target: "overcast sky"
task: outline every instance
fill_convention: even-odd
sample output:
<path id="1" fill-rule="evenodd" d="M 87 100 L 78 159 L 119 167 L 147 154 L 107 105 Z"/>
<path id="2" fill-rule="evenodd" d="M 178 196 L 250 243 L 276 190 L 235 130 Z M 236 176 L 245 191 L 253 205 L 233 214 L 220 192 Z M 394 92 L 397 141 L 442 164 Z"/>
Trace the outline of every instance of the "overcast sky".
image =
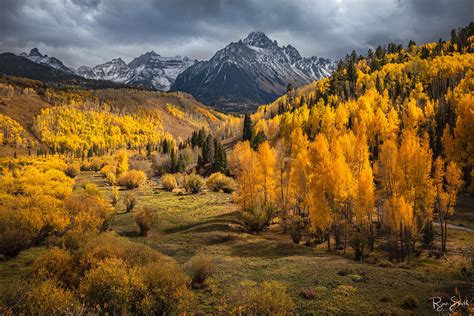
<path id="1" fill-rule="evenodd" d="M 0 0 L 0 52 L 8 51 L 18 53 L 37 47 L 44 54 L 57 57 L 69 66 L 94 65 L 120 56 L 127 62 L 145 52 L 153 50 L 163 56 L 181 55 L 199 59 L 209 59 L 216 51 L 256 30 L 262 31 L 281 45 L 293 44 L 303 56 L 314 56 L 332 58 L 340 58 L 353 49 L 364 54 L 368 49 L 391 41 L 406 44 L 411 38 L 417 42 L 435 41 L 441 38 L 447 39 L 451 29 L 467 25 L 474 17 L 474 0 L 224 0 Z"/>

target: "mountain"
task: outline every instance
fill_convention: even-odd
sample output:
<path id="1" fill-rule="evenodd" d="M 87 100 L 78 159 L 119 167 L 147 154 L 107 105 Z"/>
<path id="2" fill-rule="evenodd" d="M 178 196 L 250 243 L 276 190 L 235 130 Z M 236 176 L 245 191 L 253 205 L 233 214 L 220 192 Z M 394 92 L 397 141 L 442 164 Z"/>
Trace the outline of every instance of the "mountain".
<path id="1" fill-rule="evenodd" d="M 0 73 L 13 76 L 22 77 L 49 82 L 53 82 L 64 81 L 74 79 L 80 79 L 81 77 L 69 72 L 64 71 L 46 64 L 33 61 L 28 57 L 18 56 L 12 53 L 2 53 L 0 56 Z"/>
<path id="2" fill-rule="evenodd" d="M 12 53 L 2 53 L 0 56 L 0 74 L 43 81 L 50 86 L 62 87 L 67 86 L 79 86 L 90 89 L 117 88 L 127 87 L 126 85 L 102 80 L 92 80 L 84 78 L 68 71 L 68 72 L 62 70 L 51 66 L 45 63 L 38 63 L 26 57 L 16 55 Z"/>
<path id="3" fill-rule="evenodd" d="M 90 79 L 101 79 L 130 84 L 156 90 L 168 91 L 176 78 L 179 74 L 189 67 L 195 64 L 197 60 L 179 56 L 171 57 L 164 57 L 152 51 L 144 54 L 132 60 L 128 65 L 120 58 L 92 67 L 83 66 L 77 69 L 77 74 Z"/>
<path id="4" fill-rule="evenodd" d="M 43 64 L 59 70 L 63 71 L 67 73 L 73 74 L 75 73 L 74 69 L 70 68 L 66 66 L 58 59 L 54 57 L 49 57 L 46 55 L 42 55 L 37 48 L 33 48 L 33 50 L 32 48 L 29 54 L 28 54 L 24 52 L 20 54 L 20 56 L 25 57 L 34 62 L 39 64 Z"/>
<path id="5" fill-rule="evenodd" d="M 200 101 L 223 110 L 239 112 L 244 112 L 255 109 L 259 104 L 271 102 L 280 95 L 285 93 L 287 84 L 291 83 L 296 87 L 306 84 L 318 79 L 329 76 L 336 67 L 336 63 L 328 59 L 313 57 L 305 58 L 301 56 L 297 49 L 290 45 L 280 47 L 277 42 L 270 39 L 262 32 L 252 32 L 245 39 L 233 42 L 217 52 L 210 60 L 199 62 L 187 69 L 179 75 L 171 87 L 171 91 L 182 91 L 190 93 Z"/>

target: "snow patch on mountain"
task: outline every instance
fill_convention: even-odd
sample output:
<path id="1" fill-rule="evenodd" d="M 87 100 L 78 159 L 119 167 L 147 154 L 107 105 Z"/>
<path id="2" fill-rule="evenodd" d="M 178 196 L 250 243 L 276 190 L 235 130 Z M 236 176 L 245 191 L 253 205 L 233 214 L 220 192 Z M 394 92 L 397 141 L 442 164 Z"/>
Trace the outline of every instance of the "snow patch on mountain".
<path id="1" fill-rule="evenodd" d="M 65 72 L 68 73 L 74 74 L 75 70 L 72 68 L 66 66 L 58 59 L 54 57 L 50 57 L 46 55 L 42 55 L 37 48 L 33 48 L 28 55 L 26 52 L 21 53 L 20 56 L 27 58 L 36 63 L 46 65 L 51 67 Z"/>
<path id="2" fill-rule="evenodd" d="M 198 61 L 187 57 L 176 56 L 172 57 L 164 57 L 152 51 L 144 54 L 134 59 L 127 65 L 122 59 L 118 58 L 108 62 L 91 67 L 83 66 L 78 68 L 77 74 L 90 79 L 100 79 L 146 87 L 163 91 L 168 91 L 178 75 L 186 69 Z"/>
<path id="3" fill-rule="evenodd" d="M 336 67 L 336 62 L 327 59 L 315 57 L 302 57 L 296 48 L 290 45 L 280 47 L 276 41 L 270 39 L 262 32 L 251 32 L 246 38 L 230 44 L 220 50 L 208 61 L 196 63 L 180 74 L 170 89 L 174 91 L 180 90 L 191 93 L 200 101 L 212 104 L 222 108 L 234 111 L 239 111 L 235 104 L 253 103 L 253 106 L 271 101 L 286 91 L 286 84 L 291 83 L 297 87 L 307 84 L 315 80 L 329 76 Z M 228 107 L 226 103 L 232 104 L 232 108 Z"/>

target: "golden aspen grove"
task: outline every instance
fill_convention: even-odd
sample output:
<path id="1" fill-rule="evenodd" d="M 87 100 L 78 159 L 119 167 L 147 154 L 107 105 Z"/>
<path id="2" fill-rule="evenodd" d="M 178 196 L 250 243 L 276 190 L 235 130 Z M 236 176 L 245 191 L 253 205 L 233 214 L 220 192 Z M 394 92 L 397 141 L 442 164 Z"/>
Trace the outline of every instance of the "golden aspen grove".
<path id="1" fill-rule="evenodd" d="M 340 59 L 320 78 L 301 83 L 296 75 L 274 101 L 251 108 L 248 98 L 235 102 L 232 89 L 254 88 L 253 78 L 235 65 L 238 59 L 219 65 L 217 75 L 208 77 L 211 62 L 147 53 L 127 64 L 119 58 L 93 67 L 61 70 L 56 61 L 34 49 L 28 54 L 0 53 L 0 315 L 321 315 L 473 315 L 474 269 L 474 21 L 466 26 L 452 31 L 450 39 L 436 42 L 381 45 L 363 55 L 353 52 Z M 221 60 L 224 53 L 240 53 L 242 58 L 265 51 L 259 61 L 280 47 L 261 32 L 252 32 L 248 37 L 219 51 L 211 60 Z M 290 59 L 294 48 L 301 63 L 315 60 L 321 65 L 328 61 L 301 57 L 291 44 L 282 48 Z M 175 88 L 188 80 L 200 89 L 198 94 Z M 126 80 L 109 70 L 117 63 L 120 71 L 130 70 L 134 75 Z M 140 72 L 152 62 L 162 66 L 169 62 L 171 69 Z M 169 84 L 166 90 L 145 85 L 151 72 L 154 84 Z M 219 111 L 239 108 L 239 101 L 246 113 L 225 113 Z M 202 93 L 218 94 L 220 88 L 226 92 L 215 101 Z M 277 83 L 258 77 L 276 91 Z M 221 86 L 204 86 L 215 79 Z M 238 80 L 226 77 L 237 74 Z"/>

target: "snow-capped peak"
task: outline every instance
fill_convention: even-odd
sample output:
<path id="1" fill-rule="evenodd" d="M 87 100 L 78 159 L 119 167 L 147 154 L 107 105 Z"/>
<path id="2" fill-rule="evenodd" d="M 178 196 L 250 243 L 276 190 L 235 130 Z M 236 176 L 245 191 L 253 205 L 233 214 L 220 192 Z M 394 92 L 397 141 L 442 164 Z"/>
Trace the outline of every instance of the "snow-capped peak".
<path id="1" fill-rule="evenodd" d="M 29 55 L 27 55 L 31 57 L 35 56 L 39 57 L 43 57 L 43 56 L 36 47 L 32 49 L 31 48 Z"/>
<path id="2" fill-rule="evenodd" d="M 66 66 L 58 59 L 54 57 L 49 57 L 46 55 L 42 55 L 36 47 L 32 49 L 31 49 L 29 54 L 25 53 L 25 52 L 20 54 L 20 56 L 27 58 L 34 62 L 39 64 L 43 64 L 51 67 L 57 69 L 61 70 L 68 73 L 75 73 L 74 69 Z"/>
<path id="3" fill-rule="evenodd" d="M 121 58 L 117 58 L 103 64 L 97 65 L 93 68 L 84 66 L 77 69 L 77 74 L 90 79 L 100 79 L 142 86 L 153 89 L 167 91 L 178 75 L 187 68 L 198 61 L 185 57 L 178 56 L 172 57 L 164 57 L 153 51 L 149 51 L 135 58 L 127 65 Z"/>
<path id="4" fill-rule="evenodd" d="M 259 31 L 255 31 L 250 33 L 249 34 L 242 42 L 246 45 L 262 48 L 269 48 L 275 46 L 277 46 L 277 42 L 275 41 L 270 40 L 263 32 Z"/>
<path id="5" fill-rule="evenodd" d="M 295 47 L 289 45 L 280 47 L 277 42 L 269 38 L 262 32 L 251 32 L 245 39 L 233 42 L 215 53 L 213 57 L 208 61 L 198 63 L 192 66 L 178 76 L 171 89 L 175 91 L 183 91 L 191 93 L 199 100 L 206 103 L 213 104 L 223 109 L 233 111 L 249 111 L 243 104 L 255 106 L 272 101 L 281 94 L 286 92 L 286 87 L 289 82 L 297 87 L 309 83 L 314 80 L 329 76 L 335 66 L 331 61 L 315 57 L 309 58 L 303 58 Z"/>

